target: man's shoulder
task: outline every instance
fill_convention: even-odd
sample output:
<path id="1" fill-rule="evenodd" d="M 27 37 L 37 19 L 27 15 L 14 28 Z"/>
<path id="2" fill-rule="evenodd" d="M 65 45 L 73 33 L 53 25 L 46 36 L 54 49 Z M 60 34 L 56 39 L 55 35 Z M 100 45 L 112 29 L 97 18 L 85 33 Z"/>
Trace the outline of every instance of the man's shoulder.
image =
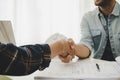
<path id="1" fill-rule="evenodd" d="M 83 17 L 89 17 L 87 18 L 91 17 L 90 18 L 95 16 L 96 14 L 97 16 L 98 11 L 97 13 L 97 8 L 93 9 L 95 10 L 89 11 L 83 15 L 85 16 Z"/>

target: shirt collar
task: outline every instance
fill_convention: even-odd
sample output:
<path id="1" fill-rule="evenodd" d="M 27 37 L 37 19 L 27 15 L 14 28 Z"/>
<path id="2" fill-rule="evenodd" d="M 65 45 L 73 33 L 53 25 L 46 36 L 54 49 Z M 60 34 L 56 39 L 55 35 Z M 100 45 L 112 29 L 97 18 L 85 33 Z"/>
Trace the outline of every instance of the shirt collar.
<path id="1" fill-rule="evenodd" d="M 120 6 L 118 2 L 116 2 L 115 6 L 111 14 L 115 16 L 119 16 L 120 14 Z M 98 7 L 96 10 L 96 11 L 98 15 L 102 16 L 103 15 L 100 11 Z"/>
<path id="2" fill-rule="evenodd" d="M 113 14 L 115 16 L 119 16 L 120 14 L 120 7 L 118 3 L 116 2 L 115 6 L 111 14 Z"/>

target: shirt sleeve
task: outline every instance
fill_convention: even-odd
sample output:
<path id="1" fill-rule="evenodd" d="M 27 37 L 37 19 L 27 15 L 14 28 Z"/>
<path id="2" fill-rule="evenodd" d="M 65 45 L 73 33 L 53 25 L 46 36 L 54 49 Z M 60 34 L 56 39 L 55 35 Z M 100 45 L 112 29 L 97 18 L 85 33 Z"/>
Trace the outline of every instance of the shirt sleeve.
<path id="1" fill-rule="evenodd" d="M 94 45 L 91 34 L 90 29 L 88 22 L 87 15 L 89 14 L 87 14 L 83 16 L 80 26 L 80 36 L 81 34 L 80 44 L 84 44 L 85 46 L 89 48 L 92 54 L 92 55 L 89 56 L 93 56 L 94 51 L 94 47 L 93 49 Z"/>
<path id="2" fill-rule="evenodd" d="M 2 44 L 1 42 L 0 47 L 0 74 L 5 75 L 12 75 L 16 76 L 27 75 L 32 73 L 39 69 L 40 70 L 42 70 L 49 66 L 50 60 L 51 62 L 50 56 L 50 52 L 51 54 L 50 48 L 48 44 L 43 44 L 39 45 L 41 44 L 31 45 L 26 45 L 18 47 L 10 43 L 8 44 Z"/>

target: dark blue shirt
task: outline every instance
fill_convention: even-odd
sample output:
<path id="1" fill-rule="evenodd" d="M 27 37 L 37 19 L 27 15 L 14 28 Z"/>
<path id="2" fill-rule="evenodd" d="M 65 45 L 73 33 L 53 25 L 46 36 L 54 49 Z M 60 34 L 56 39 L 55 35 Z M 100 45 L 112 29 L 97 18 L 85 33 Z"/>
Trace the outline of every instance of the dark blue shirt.
<path id="1" fill-rule="evenodd" d="M 42 45 L 38 44 L 34 45 L 27 45 L 19 47 L 14 46 L 16 45 L 10 44 L 4 44 L 0 43 L 0 74 L 5 75 L 13 75 L 15 76 L 26 75 L 30 74 L 39 69 L 40 70 L 42 70 L 49 66 L 50 60 L 50 53 L 51 53 L 49 45 L 46 44 Z"/>

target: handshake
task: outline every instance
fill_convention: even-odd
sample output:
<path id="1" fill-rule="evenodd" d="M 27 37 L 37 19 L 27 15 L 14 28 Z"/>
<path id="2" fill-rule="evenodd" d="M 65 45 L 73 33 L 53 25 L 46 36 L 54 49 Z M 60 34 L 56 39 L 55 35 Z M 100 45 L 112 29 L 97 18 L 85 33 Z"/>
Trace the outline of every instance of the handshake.
<path id="1" fill-rule="evenodd" d="M 69 40 L 61 39 L 63 40 L 59 40 L 55 42 L 50 45 L 51 53 L 51 58 L 54 58 L 55 56 L 59 56 L 60 60 L 63 62 L 68 63 L 69 62 L 74 58 L 75 54 L 75 48 L 74 50 L 75 45 L 74 41 L 71 39 L 67 39 Z"/>
<path id="2" fill-rule="evenodd" d="M 50 45 L 51 53 L 51 59 L 55 57 L 55 56 L 59 56 L 60 60 L 63 62 L 67 63 L 71 61 L 75 56 L 75 55 L 79 57 L 81 59 L 88 58 L 90 54 L 90 50 L 84 45 L 80 44 L 75 44 L 73 40 L 71 39 L 67 39 L 69 40 L 61 39 L 63 40 L 59 40 L 55 42 Z"/>

